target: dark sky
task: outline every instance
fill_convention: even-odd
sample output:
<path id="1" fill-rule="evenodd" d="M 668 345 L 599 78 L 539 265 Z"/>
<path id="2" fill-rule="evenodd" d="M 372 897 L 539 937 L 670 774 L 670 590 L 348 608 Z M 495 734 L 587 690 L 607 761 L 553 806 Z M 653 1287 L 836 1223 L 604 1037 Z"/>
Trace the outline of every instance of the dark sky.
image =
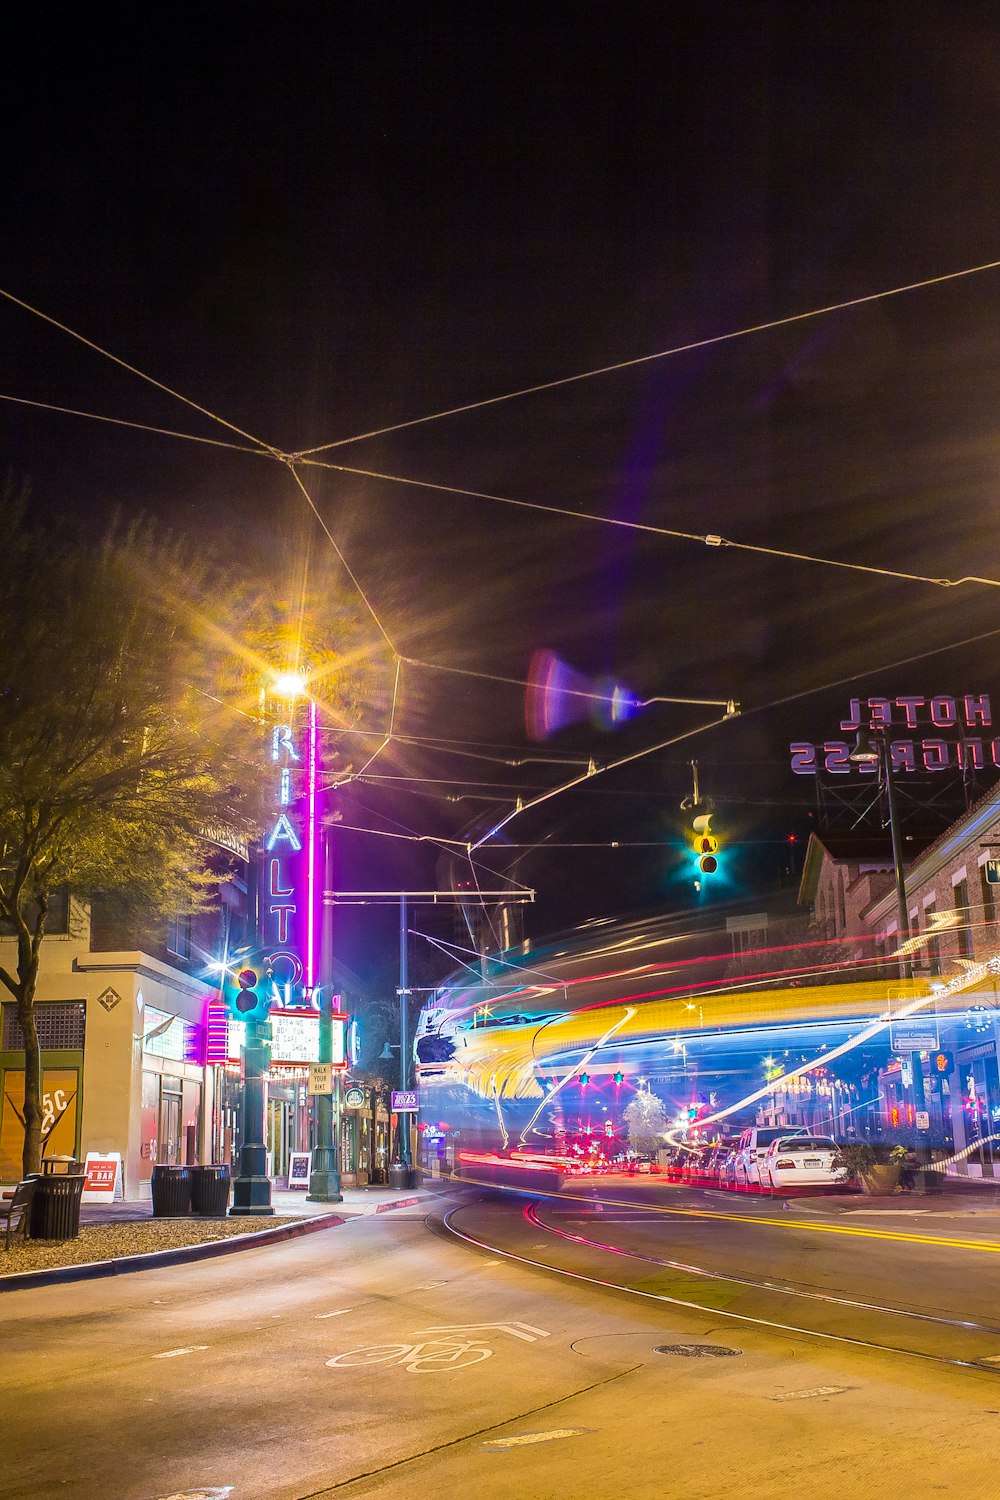
<path id="1" fill-rule="evenodd" d="M 22 8 L 6 20 L 0 286 L 270 445 L 294 451 L 1000 258 L 996 7 L 987 4 L 526 5 L 509 3 Z M 734 839 L 775 856 L 815 789 L 788 772 L 788 740 L 828 738 L 854 693 L 998 691 L 994 641 L 925 656 L 999 625 L 996 588 L 947 589 L 725 549 L 312 468 L 300 472 L 399 654 L 428 665 L 404 667 L 396 731 L 457 744 L 389 751 L 370 771 L 425 780 L 361 785 L 344 798 L 345 821 L 452 837 L 572 773 L 573 766 L 496 764 L 525 754 L 521 689 L 430 667 L 524 679 L 533 651 L 547 647 L 592 678 L 609 673 L 641 695 L 740 699 L 746 717 L 554 800 L 508 827 L 512 841 L 662 843 L 662 848 L 528 852 L 517 869 L 541 894 L 536 930 L 585 914 L 677 899 L 676 839 L 692 753 Z M 333 462 L 602 516 L 932 576 L 1000 575 L 994 524 L 1000 455 L 999 271 L 992 271 L 338 447 Z M 283 569 L 310 537 L 309 513 L 287 470 L 272 460 L 0 403 L 3 467 L 31 481 L 39 513 L 87 518 L 142 509 L 283 587 Z M 10 303 L 0 304 L 0 393 L 223 439 L 227 432 Z M 606 762 L 704 722 L 711 712 L 659 705 L 613 734 L 582 724 L 533 749 L 535 757 Z M 434 849 L 363 837 L 344 841 L 344 884 L 433 884 Z M 333 551 L 313 527 L 312 554 L 320 571 Z M 857 673 L 858 685 L 815 691 Z"/>

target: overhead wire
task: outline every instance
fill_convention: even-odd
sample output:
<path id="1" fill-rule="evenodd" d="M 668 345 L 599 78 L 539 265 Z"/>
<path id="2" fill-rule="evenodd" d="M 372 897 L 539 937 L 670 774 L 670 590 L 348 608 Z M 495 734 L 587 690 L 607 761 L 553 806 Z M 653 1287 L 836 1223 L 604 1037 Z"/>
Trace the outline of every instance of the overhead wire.
<path id="1" fill-rule="evenodd" d="M 110 351 L 68 325 L 28 303 L 0 286 L 0 297 L 43 321 L 143 381 L 187 406 L 276 457 L 283 457 L 276 448 L 251 434 L 217 413 L 181 393 Z"/>
<path id="2" fill-rule="evenodd" d="M 747 326 L 721 334 L 697 339 L 659 351 L 619 361 L 578 373 L 538 383 L 499 395 L 470 402 L 430 414 L 328 442 L 299 452 L 295 457 L 302 459 L 343 446 L 492 406 L 505 402 L 636 367 L 645 364 L 795 324 L 996 269 L 1000 266 L 1000 259 L 829 304 L 816 308 Z"/>
<path id="3" fill-rule="evenodd" d="M 64 415 L 70 415 L 101 423 L 128 428 L 160 436 L 165 436 L 203 445 L 212 446 L 264 458 L 273 459 L 276 455 L 270 449 L 213 438 L 103 414 L 42 401 L 0 393 L 0 401 Z"/>
<path id="4" fill-rule="evenodd" d="M 869 564 L 857 563 L 734 540 L 715 533 L 694 533 L 652 524 L 513 497 L 496 493 L 307 458 L 295 461 L 365 478 L 467 498 L 483 499 L 507 506 L 617 528 L 626 531 L 697 543 L 712 548 L 735 550 L 785 560 L 830 567 L 908 582 L 929 584 L 941 588 L 957 587 L 963 584 L 976 584 L 1000 588 L 1000 579 L 970 575 L 956 579 L 926 575 Z"/>
<path id="5" fill-rule="evenodd" d="M 722 334 L 537 385 L 288 455 L 165 384 L 63 323 L 0 287 L 0 296 L 52 326 L 161 391 L 246 439 L 253 447 L 242 451 L 271 456 L 287 468 L 397 662 L 401 655 L 297 471 L 299 462 L 394 483 L 487 500 L 526 509 L 724 548 L 945 587 L 971 583 L 1000 587 L 1000 580 L 972 575 L 953 580 L 734 541 L 712 533 L 700 535 L 463 488 L 319 461 L 313 455 L 353 442 L 590 378 L 842 310 L 997 268 L 1000 261 L 994 261 Z M 589 766 L 584 774 L 513 809 L 483 838 L 467 846 L 468 856 L 519 815 L 605 771 L 612 770 L 727 722 L 729 715 L 599 767 Z M 870 674 L 856 673 L 824 687 L 804 690 L 750 710 L 758 713 Z M 144 426 L 63 407 L 61 411 L 119 425 Z M 212 440 L 150 427 L 161 435 L 212 443 Z M 955 646 L 934 649 L 891 665 L 898 666 Z M 489 678 L 488 674 L 441 666 L 436 669 Z M 962 644 L 1000 634 L 988 631 Z M 6 398 L 25 405 L 46 405 L 12 397 Z M 410 662 L 433 670 L 433 664 Z M 390 733 L 376 755 L 391 741 Z M 495 679 L 526 685 L 516 679 Z"/>

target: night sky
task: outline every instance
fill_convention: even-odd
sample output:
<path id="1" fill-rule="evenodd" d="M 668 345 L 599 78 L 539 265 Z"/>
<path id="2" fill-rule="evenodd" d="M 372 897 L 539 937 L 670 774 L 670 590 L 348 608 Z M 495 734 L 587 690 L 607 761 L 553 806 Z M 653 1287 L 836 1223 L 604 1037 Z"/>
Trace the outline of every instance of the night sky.
<path id="1" fill-rule="evenodd" d="M 1000 453 L 999 269 L 367 438 L 360 434 L 1000 259 L 996 6 L 951 4 L 401 4 L 23 7 L 5 21 L 2 288 L 285 454 L 333 442 L 327 461 L 425 483 L 417 486 L 312 467 L 298 470 L 403 665 L 394 729 L 412 743 L 393 745 L 340 800 L 351 827 L 475 838 L 522 798 L 707 722 L 718 710 L 655 704 L 613 732 L 583 721 L 532 747 L 525 736 L 523 688 L 533 652 L 549 648 L 592 682 L 610 675 L 638 695 L 740 700 L 744 716 L 551 800 L 504 830 L 521 848 L 482 856 L 540 890 L 528 927 L 539 934 L 579 916 L 689 901 L 676 850 L 693 754 L 752 885 L 791 867 L 786 834 L 807 832 L 815 785 L 788 772 L 788 740 L 828 738 L 855 695 L 999 692 L 1000 592 L 982 584 L 950 589 L 680 540 L 426 487 L 439 484 L 592 515 L 933 577 L 1000 576 L 994 525 Z M 287 469 L 272 459 L 0 401 L 3 468 L 31 485 L 38 514 L 101 526 L 112 511 L 145 512 L 285 592 L 307 553 L 316 579 L 352 590 Z M 7 301 L 0 303 L 0 394 L 242 444 L 240 439 Z M 363 834 L 342 836 L 343 886 L 434 885 L 437 848 Z M 383 671 L 350 754 L 359 766 L 389 722 Z M 348 957 L 365 962 L 365 926 L 345 927 Z M 617 850 L 543 847 L 617 840 Z"/>

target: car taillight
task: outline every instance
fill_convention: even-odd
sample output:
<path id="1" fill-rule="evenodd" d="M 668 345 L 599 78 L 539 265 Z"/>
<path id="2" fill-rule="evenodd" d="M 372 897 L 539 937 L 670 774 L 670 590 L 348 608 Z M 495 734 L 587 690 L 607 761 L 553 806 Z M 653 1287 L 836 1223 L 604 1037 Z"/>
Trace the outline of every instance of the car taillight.
<path id="1" fill-rule="evenodd" d="M 794 1168 L 796 1165 L 795 1161 L 790 1159 L 780 1159 L 775 1162 L 775 1166 L 780 1169 Z"/>

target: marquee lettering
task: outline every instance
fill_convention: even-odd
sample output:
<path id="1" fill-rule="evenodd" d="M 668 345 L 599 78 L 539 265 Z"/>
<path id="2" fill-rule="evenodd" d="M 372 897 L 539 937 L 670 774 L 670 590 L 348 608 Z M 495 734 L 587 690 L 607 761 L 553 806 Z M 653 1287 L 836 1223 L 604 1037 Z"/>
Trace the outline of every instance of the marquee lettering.
<path id="1" fill-rule="evenodd" d="M 979 735 L 965 738 L 964 729 L 992 728 L 992 712 L 989 694 L 967 694 L 959 698 L 951 695 L 850 698 L 849 711 L 838 727 L 845 734 L 856 734 L 861 728 L 890 731 L 895 724 L 912 732 L 925 724 L 933 730 L 957 730 L 955 739 L 944 739 L 937 733 L 921 739 L 905 738 L 891 739 L 886 735 L 893 769 L 903 773 L 940 772 L 955 768 L 985 769 L 988 764 L 1000 770 L 1000 739 L 985 740 Z M 828 740 L 819 746 L 806 742 L 792 742 L 789 747 L 791 771 L 799 775 L 815 775 L 820 769 L 832 775 L 877 775 L 877 764 L 870 762 L 856 765 L 849 760 L 855 744 L 852 740 Z"/>

